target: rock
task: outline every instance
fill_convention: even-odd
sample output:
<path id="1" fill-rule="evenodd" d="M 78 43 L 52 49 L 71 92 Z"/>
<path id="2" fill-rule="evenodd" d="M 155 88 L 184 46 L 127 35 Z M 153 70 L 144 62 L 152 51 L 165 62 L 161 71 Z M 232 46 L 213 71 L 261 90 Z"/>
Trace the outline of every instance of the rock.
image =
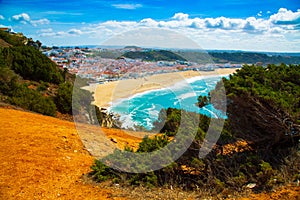
<path id="1" fill-rule="evenodd" d="M 256 183 L 250 183 L 246 185 L 246 188 L 253 189 L 255 186 L 256 188 Z"/>
<path id="2" fill-rule="evenodd" d="M 117 140 L 113 138 L 110 139 L 110 140 L 115 143 L 117 143 Z"/>

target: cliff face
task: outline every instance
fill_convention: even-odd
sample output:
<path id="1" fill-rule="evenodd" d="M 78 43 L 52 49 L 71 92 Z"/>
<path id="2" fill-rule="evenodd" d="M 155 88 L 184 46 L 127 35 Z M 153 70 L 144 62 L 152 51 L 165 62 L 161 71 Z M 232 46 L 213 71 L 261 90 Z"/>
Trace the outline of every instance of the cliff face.
<path id="1" fill-rule="evenodd" d="M 99 121 L 99 123 L 101 127 L 105 127 L 112 128 L 114 126 L 114 122 L 113 115 L 109 113 L 102 111 L 102 116 L 103 116 L 101 121 Z"/>
<path id="2" fill-rule="evenodd" d="M 97 106 L 95 107 L 96 115 L 97 119 L 93 120 L 94 122 L 92 123 L 97 124 L 95 120 L 98 120 L 98 122 L 101 127 L 114 128 L 119 128 L 121 125 L 119 121 L 118 116 L 113 115 L 113 114 L 108 112 L 105 108 L 98 108 Z"/>

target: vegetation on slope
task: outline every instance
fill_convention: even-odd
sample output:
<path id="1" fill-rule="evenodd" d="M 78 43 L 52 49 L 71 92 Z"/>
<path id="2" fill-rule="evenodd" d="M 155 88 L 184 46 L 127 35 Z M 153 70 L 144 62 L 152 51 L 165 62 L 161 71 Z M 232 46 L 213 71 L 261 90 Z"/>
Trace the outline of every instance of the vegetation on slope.
<path id="1" fill-rule="evenodd" d="M 51 116 L 55 116 L 57 111 L 58 111 L 64 114 L 72 114 L 72 97 L 74 76 L 70 74 L 65 70 L 60 69 L 57 65 L 39 51 L 38 47 L 42 45 L 39 41 L 33 42 L 33 40 L 21 35 L 13 35 L 0 31 L 0 38 L 8 44 L 11 44 L 0 47 L 0 100 L 32 111 Z M 75 107 L 73 111 L 77 112 L 80 108 L 80 101 L 84 101 L 83 99 L 92 101 L 92 95 L 88 92 L 75 88 L 77 95 L 74 102 Z"/>
<path id="2" fill-rule="evenodd" d="M 205 53 L 207 52 L 181 51 L 176 52 L 176 53 L 189 61 L 200 63 L 202 64 L 209 63 L 209 64 L 213 62 L 216 63 L 240 63 L 253 64 L 260 63 L 264 65 L 269 64 L 279 64 L 283 63 L 290 64 L 299 64 L 300 62 L 300 56 L 294 55 L 296 56 L 285 55 L 287 56 L 281 55 L 269 55 L 265 53 L 249 52 L 211 52 Z"/>
<path id="3" fill-rule="evenodd" d="M 225 52 L 220 53 L 218 52 L 212 52 L 208 53 L 213 57 L 214 62 L 219 63 L 224 63 L 228 62 L 237 63 L 241 63 L 254 64 L 258 62 L 260 62 L 264 64 L 278 64 L 282 63 L 291 64 L 299 64 L 300 62 L 300 57 L 298 56 L 289 56 L 273 55 L 275 56 L 268 55 L 264 53 L 241 52 L 229 52 L 231 53 Z"/>
<path id="4" fill-rule="evenodd" d="M 186 59 L 179 55 L 170 51 L 162 50 L 152 50 L 148 51 L 134 51 L 128 52 L 122 55 L 125 57 L 133 59 L 141 59 L 147 61 L 174 61 L 178 60 L 182 61 L 186 61 Z"/>
<path id="5" fill-rule="evenodd" d="M 213 193 L 221 193 L 225 195 L 234 191 L 242 191 L 250 187 L 255 191 L 270 190 L 274 187 L 282 184 L 300 179 L 299 169 L 300 156 L 298 151 L 300 134 L 299 117 L 299 91 L 299 66 L 289 65 L 271 65 L 266 68 L 255 66 L 245 66 L 235 74 L 224 80 L 228 102 L 227 114 L 228 118 L 225 123 L 221 136 L 211 152 L 204 158 L 200 159 L 198 156 L 201 145 L 209 124 L 209 118 L 200 115 L 199 131 L 188 150 L 177 160 L 170 165 L 152 172 L 135 174 L 131 173 L 125 173 L 116 169 L 110 168 L 104 164 L 111 164 L 114 158 L 120 163 L 126 163 L 131 158 L 125 151 L 133 151 L 129 148 L 124 151 L 118 151 L 104 159 L 95 162 L 92 168 L 91 176 L 98 181 L 110 179 L 123 184 L 154 186 L 171 185 L 187 189 L 196 189 L 209 190 Z M 150 139 L 145 137 L 136 153 L 145 152 L 153 152 L 167 144 L 178 143 L 182 142 L 168 137 L 177 134 L 181 116 L 183 112 L 176 109 L 169 109 L 161 114 L 164 118 L 165 123 L 161 129 L 163 135 Z M 187 137 L 191 136 L 189 132 L 196 125 L 187 119 L 188 123 L 184 125 L 184 130 L 181 129 Z M 147 165 L 142 159 L 136 163 L 127 163 L 128 167 L 142 169 Z M 171 154 L 166 153 L 162 159 L 167 160 L 171 158 Z M 212 92 L 218 92 L 219 83 Z M 156 125 L 160 126 L 163 122 L 159 119 Z M 189 113 L 183 117 L 191 116 L 196 114 Z"/>
<path id="6" fill-rule="evenodd" d="M 38 81 L 43 80 L 41 81 L 57 84 L 63 82 L 62 70 L 59 69 L 55 63 L 54 63 L 48 58 L 32 46 L 27 46 L 23 45 L 25 46 L 21 46 L 6 48 L 1 49 L 1 58 L 8 68 L 12 69 L 17 74 L 28 80 Z"/>

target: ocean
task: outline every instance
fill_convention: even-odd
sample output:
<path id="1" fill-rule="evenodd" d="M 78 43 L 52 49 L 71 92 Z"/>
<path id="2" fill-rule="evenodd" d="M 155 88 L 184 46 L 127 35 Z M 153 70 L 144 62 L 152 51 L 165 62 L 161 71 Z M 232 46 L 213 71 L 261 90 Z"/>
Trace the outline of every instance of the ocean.
<path id="1" fill-rule="evenodd" d="M 128 98 L 122 99 L 112 103 L 109 109 L 111 113 L 112 112 L 119 115 L 122 123 L 122 128 L 129 129 L 129 128 L 134 129 L 135 126 L 142 126 L 148 130 L 151 130 L 153 127 L 153 122 L 157 120 L 159 113 L 161 109 L 174 108 L 183 109 L 188 111 L 195 112 L 206 115 L 213 118 L 217 117 L 221 117 L 226 118 L 226 115 L 221 113 L 217 110 L 210 104 L 202 108 L 196 106 L 198 95 L 207 96 L 210 91 L 215 88 L 216 83 L 221 80 L 221 78 L 227 76 L 206 76 L 208 77 L 199 76 L 178 83 L 170 87 L 166 88 L 148 91 L 143 93 L 137 94 Z"/>

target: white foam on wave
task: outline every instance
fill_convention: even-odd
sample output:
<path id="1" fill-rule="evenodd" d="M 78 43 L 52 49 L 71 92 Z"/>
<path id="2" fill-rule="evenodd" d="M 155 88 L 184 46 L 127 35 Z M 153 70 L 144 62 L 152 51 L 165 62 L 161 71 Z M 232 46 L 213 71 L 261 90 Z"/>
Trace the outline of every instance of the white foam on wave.
<path id="1" fill-rule="evenodd" d="M 109 111 L 111 108 L 112 107 L 116 107 L 121 104 L 127 101 L 128 101 L 128 104 L 130 104 L 130 100 L 135 99 L 133 98 L 138 98 L 148 94 L 153 93 L 159 92 L 160 94 L 161 95 L 169 93 L 170 88 L 166 87 L 168 88 L 163 88 L 150 90 L 135 94 L 131 96 L 125 98 L 121 98 L 111 102 L 108 104 L 110 105 L 108 109 Z"/>
<path id="2" fill-rule="evenodd" d="M 189 92 L 191 93 L 185 93 L 179 96 L 178 99 L 182 100 L 185 99 L 193 97 L 196 97 L 198 95 L 194 92 Z"/>
<path id="3" fill-rule="evenodd" d="M 218 119 L 219 118 L 218 115 L 217 115 L 212 111 L 208 109 L 205 107 L 202 108 L 202 109 L 210 113 L 213 117 Z"/>
<path id="4" fill-rule="evenodd" d="M 212 75 L 198 76 L 186 79 L 187 84 L 188 83 L 192 83 L 196 81 L 208 79 L 213 78 L 220 78 L 224 77 L 224 75 L 220 75 L 214 74 L 216 75 Z"/>
<path id="5" fill-rule="evenodd" d="M 153 128 L 153 124 L 151 119 L 149 118 L 147 118 L 145 119 L 146 123 L 146 128 L 149 129 Z"/>
<path id="6" fill-rule="evenodd" d="M 122 123 L 121 129 L 122 128 L 126 129 L 131 128 L 135 128 L 133 127 L 137 125 L 137 121 L 136 123 L 132 118 L 132 114 L 131 113 L 126 115 L 121 115 L 120 120 Z"/>
<path id="7" fill-rule="evenodd" d="M 150 118 L 157 118 L 159 114 L 159 112 L 156 108 L 156 105 L 152 104 L 151 106 L 152 107 L 147 109 L 147 113 L 149 114 Z"/>

